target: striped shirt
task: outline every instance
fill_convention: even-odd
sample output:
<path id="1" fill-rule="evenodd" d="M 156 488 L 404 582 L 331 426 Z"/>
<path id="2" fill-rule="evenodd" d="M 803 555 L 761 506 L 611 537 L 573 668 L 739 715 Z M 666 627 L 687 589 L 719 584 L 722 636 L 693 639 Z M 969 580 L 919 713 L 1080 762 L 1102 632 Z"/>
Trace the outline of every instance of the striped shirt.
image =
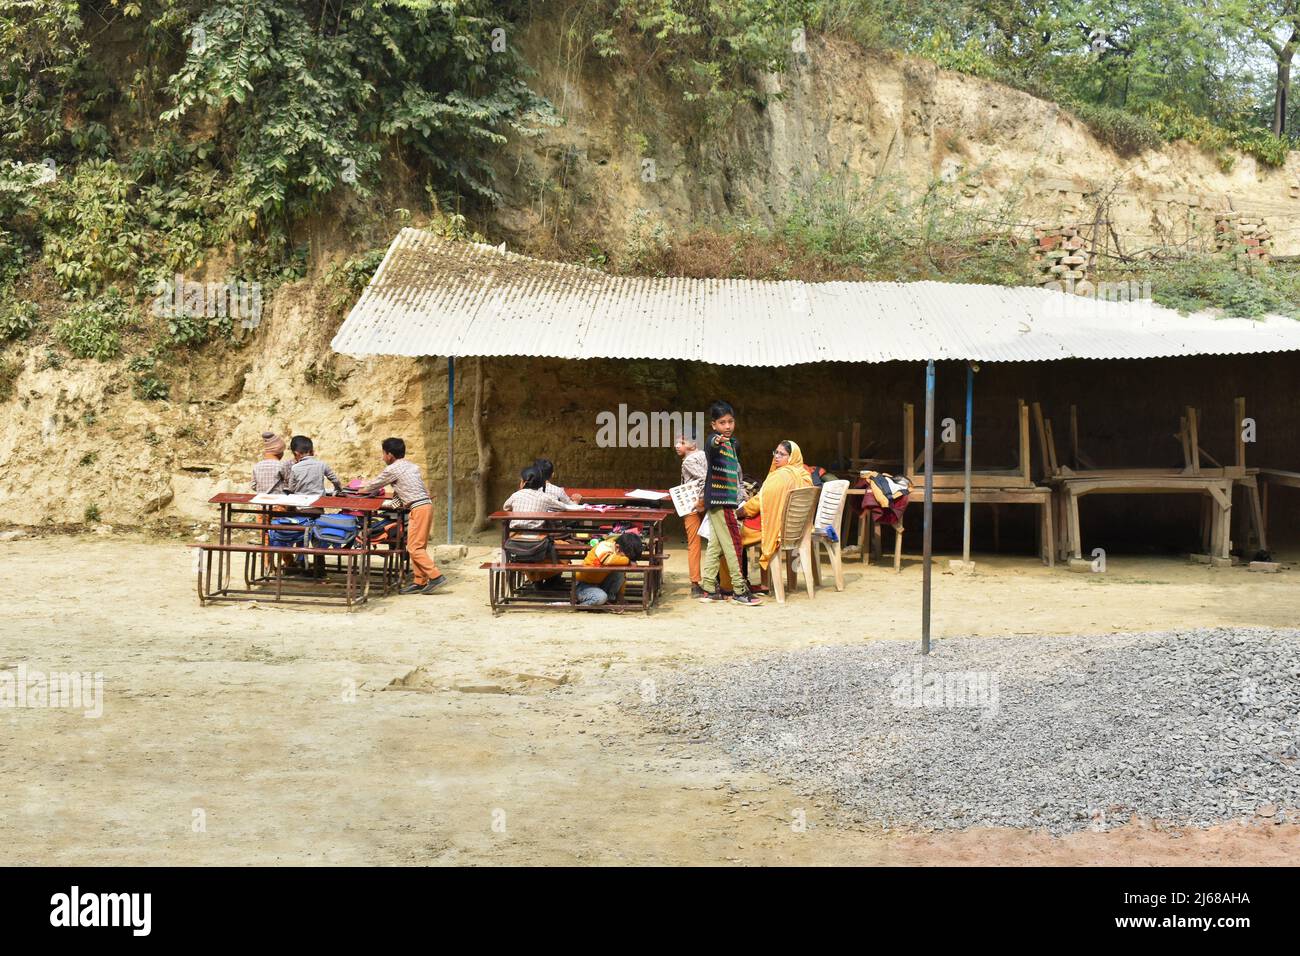
<path id="1" fill-rule="evenodd" d="M 291 462 L 273 458 L 265 458 L 260 460 L 253 465 L 251 487 L 253 492 L 259 494 L 274 494 L 283 493 L 288 483 Z"/>
<path id="2" fill-rule="evenodd" d="M 363 494 L 372 495 L 390 485 L 393 489 L 393 499 L 396 506 L 409 508 L 432 501 L 418 466 L 404 458 L 396 460 L 382 471 L 380 475 L 362 488 Z"/>
<path id="3" fill-rule="evenodd" d="M 325 494 L 325 480 L 329 480 L 334 486 L 336 493 L 342 493 L 342 484 L 337 475 L 328 464 L 314 456 L 306 456 L 293 464 L 289 473 L 288 494 L 308 494 L 320 496 Z"/>
<path id="4" fill-rule="evenodd" d="M 503 510 L 527 513 L 534 513 L 566 510 L 563 503 L 553 495 L 544 491 L 524 488 L 517 490 L 503 503 Z M 542 520 L 531 519 L 527 520 L 510 521 L 511 529 L 536 529 L 545 526 Z"/>

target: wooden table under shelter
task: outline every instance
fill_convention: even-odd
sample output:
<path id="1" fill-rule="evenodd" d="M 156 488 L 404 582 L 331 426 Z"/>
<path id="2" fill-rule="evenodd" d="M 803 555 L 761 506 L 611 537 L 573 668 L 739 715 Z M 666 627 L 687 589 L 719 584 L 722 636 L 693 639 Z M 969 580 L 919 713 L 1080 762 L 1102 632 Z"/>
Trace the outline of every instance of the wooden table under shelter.
<path id="1" fill-rule="evenodd" d="M 1250 525 L 1261 547 L 1267 546 L 1259 487 L 1259 470 L 1245 466 L 1245 444 L 1238 432 L 1234 465 L 1223 465 L 1199 445 L 1199 411 L 1186 406 L 1175 437 L 1182 445 L 1183 467 L 1100 468 L 1079 448 L 1077 410 L 1070 406 L 1070 465 L 1059 464 L 1051 420 L 1044 416 L 1040 404 L 1034 403 L 1032 410 L 1047 481 L 1055 489 L 1057 498 L 1058 552 L 1062 559 L 1084 560 L 1084 547 L 1080 532 L 1079 500 L 1092 494 L 1151 494 L 1188 493 L 1203 496 L 1200 530 L 1201 546 L 1213 564 L 1229 564 L 1234 487 L 1242 487 L 1250 507 Z M 1237 398 L 1234 403 L 1234 422 L 1245 420 L 1245 398 Z"/>
<path id="2" fill-rule="evenodd" d="M 611 504 L 633 508 L 655 508 L 661 503 L 669 502 L 668 491 L 660 489 L 640 489 L 664 495 L 662 499 L 656 500 L 632 496 L 631 492 L 639 489 L 609 488 L 592 488 L 568 487 L 564 490 L 569 496 L 580 495 L 584 503 Z"/>
<path id="3" fill-rule="evenodd" d="M 1024 400 L 1017 400 L 1018 454 L 1017 463 L 1014 467 L 971 469 L 971 504 L 993 505 L 995 551 L 998 547 L 997 521 L 999 505 L 1036 505 L 1039 510 L 1038 533 L 1040 558 L 1049 568 L 1055 565 L 1056 550 L 1053 520 L 1053 496 L 1051 487 L 1036 484 L 1031 474 L 1031 457 L 1029 409 Z M 925 477 L 917 472 L 923 454 L 915 451 L 915 413 L 913 404 L 905 403 L 903 407 L 903 457 L 901 463 L 861 458 L 854 458 L 854 466 L 884 471 L 892 464 L 908 481 L 910 488 L 908 508 L 914 503 L 923 504 L 925 499 Z M 962 504 L 965 500 L 965 474 L 960 471 L 937 471 L 933 474 L 934 500 L 935 504 Z M 881 524 L 869 519 L 860 522 L 858 528 L 858 560 L 869 563 L 872 556 L 881 554 Z M 901 566 L 901 550 L 903 527 L 895 527 L 894 567 L 897 572 Z M 850 488 L 846 494 L 860 496 L 867 494 L 866 488 Z M 845 508 L 844 535 L 849 532 L 849 509 Z M 858 446 L 858 428 L 855 424 L 853 441 L 854 455 Z"/>

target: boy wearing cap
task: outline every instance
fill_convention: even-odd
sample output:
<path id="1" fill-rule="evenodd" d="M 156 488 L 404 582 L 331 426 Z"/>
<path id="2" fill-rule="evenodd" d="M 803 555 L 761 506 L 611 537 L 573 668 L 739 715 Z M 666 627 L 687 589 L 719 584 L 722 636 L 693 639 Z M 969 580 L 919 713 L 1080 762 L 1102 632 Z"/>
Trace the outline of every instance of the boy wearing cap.
<path id="1" fill-rule="evenodd" d="M 289 465 L 283 461 L 286 446 L 284 440 L 270 431 L 262 433 L 263 447 L 263 458 L 253 465 L 251 488 L 255 494 L 274 494 L 283 493 L 287 487 L 289 475 Z"/>
<path id="2" fill-rule="evenodd" d="M 263 444 L 263 457 L 253 465 L 251 487 L 254 494 L 283 494 L 287 489 L 290 473 L 291 462 L 283 462 L 286 446 L 284 439 L 269 431 L 261 433 Z M 296 563 L 292 556 L 281 555 L 281 561 L 286 570 L 296 569 Z M 269 545 L 269 534 L 263 530 L 261 538 L 261 545 Z M 272 511 L 283 512 L 284 508 L 276 507 Z"/>

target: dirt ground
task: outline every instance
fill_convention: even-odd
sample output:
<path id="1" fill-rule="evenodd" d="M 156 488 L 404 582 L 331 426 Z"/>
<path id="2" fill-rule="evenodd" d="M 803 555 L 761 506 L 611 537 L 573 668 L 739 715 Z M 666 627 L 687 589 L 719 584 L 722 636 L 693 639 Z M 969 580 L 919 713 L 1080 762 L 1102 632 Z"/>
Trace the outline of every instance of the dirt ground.
<path id="1" fill-rule="evenodd" d="M 93 720 L 67 708 L 0 709 L 0 864 L 1048 864 L 1293 863 L 1300 853 L 1300 825 L 1253 821 L 1200 830 L 1168 830 L 1155 823 L 1057 838 L 1041 833 L 989 829 L 952 833 L 899 833 L 845 822 L 833 808 L 763 775 L 737 769 L 709 746 L 652 733 L 619 706 L 645 679 L 670 668 L 816 644 L 918 636 L 921 565 L 912 559 L 898 577 L 885 567 L 849 565 L 846 591 L 794 596 L 785 607 L 704 606 L 685 598 L 684 555 L 675 553 L 663 608 L 649 616 L 519 612 L 492 618 L 475 556 L 446 567 L 452 585 L 441 594 L 383 599 L 357 612 L 266 606 L 198 606 L 188 550 L 181 542 L 92 536 L 24 539 L 0 545 L 0 668 L 104 673 L 103 717 Z M 1032 634 L 1227 625 L 1294 626 L 1300 619 L 1300 594 L 1290 572 L 1268 575 L 1191 565 L 1180 560 L 1111 556 L 1105 576 L 1042 568 L 1026 557 L 980 558 L 976 575 L 935 574 L 934 634 L 1029 640 Z M 792 826 L 800 810 L 808 827 Z"/>

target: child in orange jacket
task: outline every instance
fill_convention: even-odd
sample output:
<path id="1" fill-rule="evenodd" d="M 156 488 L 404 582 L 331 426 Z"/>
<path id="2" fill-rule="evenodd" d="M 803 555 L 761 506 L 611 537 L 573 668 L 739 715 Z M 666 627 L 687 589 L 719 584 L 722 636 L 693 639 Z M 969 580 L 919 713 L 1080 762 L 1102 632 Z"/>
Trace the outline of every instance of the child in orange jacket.
<path id="1" fill-rule="evenodd" d="M 615 598 L 621 600 L 626 581 L 626 573 L 602 569 L 623 566 L 635 563 L 641 555 L 643 547 L 640 536 L 631 532 L 625 532 L 614 538 L 604 539 L 591 547 L 583 560 L 583 567 L 594 569 L 574 572 L 577 583 L 577 599 L 580 606 L 600 606 Z"/>

